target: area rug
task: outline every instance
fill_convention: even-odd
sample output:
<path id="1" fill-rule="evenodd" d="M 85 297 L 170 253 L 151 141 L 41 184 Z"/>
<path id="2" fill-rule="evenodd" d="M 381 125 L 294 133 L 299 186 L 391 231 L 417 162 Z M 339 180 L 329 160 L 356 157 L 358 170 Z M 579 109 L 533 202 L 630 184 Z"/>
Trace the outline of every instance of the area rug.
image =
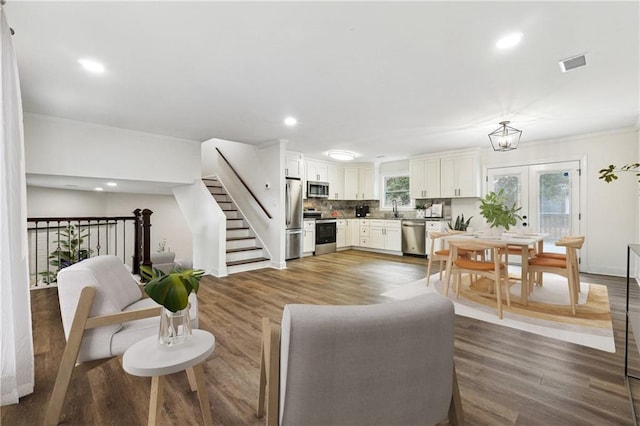
<path id="1" fill-rule="evenodd" d="M 512 279 L 510 288 L 511 308 L 503 301 L 503 319 L 498 319 L 495 295 L 489 293 L 488 280 L 479 280 L 471 284 L 468 276 L 463 276 L 460 296 L 456 299 L 453 289 L 449 289 L 448 298 L 453 301 L 456 314 L 516 329 L 613 353 L 615 349 L 607 288 L 603 285 L 581 283 L 579 301 L 576 311 L 576 316 L 572 316 L 566 278 L 545 273 L 543 286 L 534 288 L 526 306 L 520 303 L 520 281 L 516 278 Z M 406 299 L 422 294 L 433 292 L 443 294 L 445 285 L 437 273 L 430 277 L 430 284 L 427 288 L 425 279 L 399 286 L 381 295 L 394 299 Z M 519 276 L 519 268 L 510 266 L 510 276 Z"/>

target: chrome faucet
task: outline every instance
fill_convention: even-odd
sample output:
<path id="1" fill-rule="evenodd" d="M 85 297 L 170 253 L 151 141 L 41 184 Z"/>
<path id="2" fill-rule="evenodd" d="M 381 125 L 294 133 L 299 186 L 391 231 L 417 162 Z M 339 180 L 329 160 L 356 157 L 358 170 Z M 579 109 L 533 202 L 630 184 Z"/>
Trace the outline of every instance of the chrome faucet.
<path id="1" fill-rule="evenodd" d="M 396 199 L 392 199 L 392 206 L 394 217 L 398 218 L 398 212 L 397 201 Z"/>

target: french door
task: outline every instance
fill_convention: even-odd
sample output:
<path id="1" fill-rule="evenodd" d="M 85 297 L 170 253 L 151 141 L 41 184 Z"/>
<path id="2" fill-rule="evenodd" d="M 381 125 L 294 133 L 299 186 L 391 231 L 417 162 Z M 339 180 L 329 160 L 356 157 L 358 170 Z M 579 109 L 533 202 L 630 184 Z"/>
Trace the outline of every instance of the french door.
<path id="1" fill-rule="evenodd" d="M 561 251 L 552 244 L 562 237 L 568 235 L 578 235 L 580 231 L 580 213 L 579 160 L 569 162 L 549 163 L 523 166 L 494 168 L 487 169 L 487 192 L 503 190 L 510 203 L 515 203 L 523 208 L 519 211 L 522 221 L 518 226 L 532 232 L 550 234 L 545 240 L 545 251 Z"/>

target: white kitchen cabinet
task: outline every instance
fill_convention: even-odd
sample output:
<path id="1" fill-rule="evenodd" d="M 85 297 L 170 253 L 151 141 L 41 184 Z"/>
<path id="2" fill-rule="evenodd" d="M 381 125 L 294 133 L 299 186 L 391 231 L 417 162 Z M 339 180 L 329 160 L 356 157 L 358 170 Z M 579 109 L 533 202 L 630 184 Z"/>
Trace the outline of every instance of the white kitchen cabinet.
<path id="1" fill-rule="evenodd" d="M 385 249 L 392 251 L 402 251 L 401 220 L 393 220 L 388 222 L 385 228 Z"/>
<path id="2" fill-rule="evenodd" d="M 375 199 L 374 188 L 374 170 L 373 166 L 365 166 L 359 168 L 359 193 L 363 196 L 359 199 L 366 200 L 371 200 Z"/>
<path id="3" fill-rule="evenodd" d="M 358 225 L 359 223 L 359 246 L 364 247 L 370 247 L 370 228 L 369 224 L 370 224 L 369 220 L 365 219 L 360 219 Z"/>
<path id="4" fill-rule="evenodd" d="M 328 164 L 325 162 L 313 160 L 306 160 L 306 179 L 309 181 L 313 181 L 328 182 Z"/>
<path id="5" fill-rule="evenodd" d="M 481 183 L 479 162 L 477 153 L 471 154 L 456 155 L 441 157 L 440 163 L 441 173 L 441 180 L 440 185 L 442 198 L 480 197 L 480 183 Z"/>
<path id="6" fill-rule="evenodd" d="M 359 225 L 360 219 L 347 219 L 347 246 L 359 246 L 360 242 L 360 231 Z"/>
<path id="7" fill-rule="evenodd" d="M 340 165 L 334 164 L 328 164 L 329 199 L 334 200 L 345 200 L 345 180 L 344 167 Z"/>
<path id="8" fill-rule="evenodd" d="M 347 237 L 347 233 L 348 221 L 345 219 L 338 219 L 336 222 L 336 246 L 338 249 L 346 247 L 352 244 L 348 244 Z"/>
<path id="9" fill-rule="evenodd" d="M 303 178 L 303 158 L 302 154 L 293 152 L 287 152 L 285 156 L 285 177 Z"/>
<path id="10" fill-rule="evenodd" d="M 315 250 L 315 220 L 303 220 L 303 253 L 313 253 Z"/>
<path id="11" fill-rule="evenodd" d="M 441 175 L 439 158 L 423 158 L 421 159 L 410 160 L 410 197 L 414 199 L 435 198 L 440 198 L 440 183 Z"/>
<path id="12" fill-rule="evenodd" d="M 370 220 L 369 239 L 369 246 L 367 247 L 378 249 L 394 251 L 401 251 L 401 220 L 381 220 L 373 219 Z"/>
<path id="13" fill-rule="evenodd" d="M 344 189 L 345 199 L 350 200 L 371 200 L 375 199 L 374 186 L 374 171 L 373 166 L 362 166 L 358 167 L 344 167 Z"/>

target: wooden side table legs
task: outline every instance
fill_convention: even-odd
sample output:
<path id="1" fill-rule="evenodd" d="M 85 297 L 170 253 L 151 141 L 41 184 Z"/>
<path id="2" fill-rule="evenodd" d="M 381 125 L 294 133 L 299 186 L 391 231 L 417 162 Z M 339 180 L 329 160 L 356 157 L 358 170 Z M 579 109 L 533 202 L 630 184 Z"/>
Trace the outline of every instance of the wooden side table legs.
<path id="1" fill-rule="evenodd" d="M 202 366 L 199 364 L 192 367 L 187 368 L 186 371 L 189 381 L 190 386 L 192 391 L 197 391 L 200 406 L 205 426 L 209 426 L 213 425 L 208 396 L 205 385 Z M 163 395 L 165 380 L 165 376 L 153 376 L 151 385 L 148 426 L 156 426 L 157 420 L 161 417 L 161 413 L 163 401 Z"/>

